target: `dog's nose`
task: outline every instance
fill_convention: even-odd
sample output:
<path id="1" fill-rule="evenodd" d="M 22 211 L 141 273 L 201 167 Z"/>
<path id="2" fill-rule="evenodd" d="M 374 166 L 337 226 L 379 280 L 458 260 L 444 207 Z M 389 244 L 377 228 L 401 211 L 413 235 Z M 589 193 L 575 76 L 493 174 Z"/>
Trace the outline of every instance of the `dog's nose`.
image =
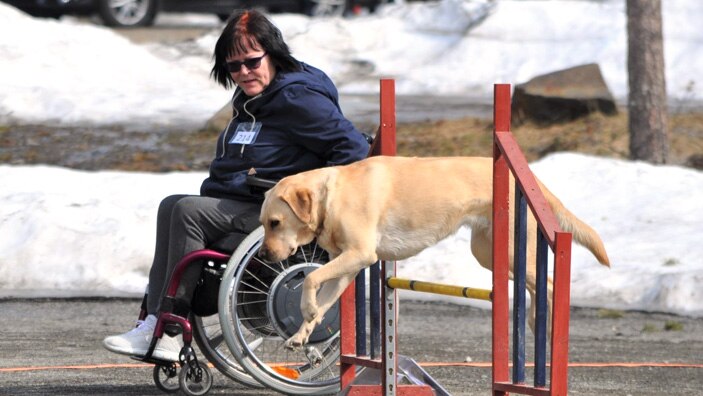
<path id="1" fill-rule="evenodd" d="M 270 253 L 268 249 L 264 246 L 261 246 L 258 252 L 257 256 L 266 262 L 269 262 Z"/>

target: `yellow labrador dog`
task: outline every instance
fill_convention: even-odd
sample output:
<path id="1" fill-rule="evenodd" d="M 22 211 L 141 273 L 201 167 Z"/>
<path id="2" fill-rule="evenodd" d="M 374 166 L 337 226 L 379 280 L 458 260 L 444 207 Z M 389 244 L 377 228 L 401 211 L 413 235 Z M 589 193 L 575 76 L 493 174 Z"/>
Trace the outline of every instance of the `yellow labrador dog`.
<path id="1" fill-rule="evenodd" d="M 492 158 L 467 157 L 433 158 L 373 157 L 349 165 L 317 169 L 284 178 L 266 194 L 260 218 L 266 234 L 258 256 L 270 262 L 283 260 L 295 252 L 297 248 L 317 238 L 317 243 L 330 254 L 331 261 L 309 274 L 304 281 L 301 306 L 304 322 L 298 331 L 286 341 L 285 346 L 292 349 L 304 345 L 312 331 L 358 273 L 378 260 L 400 260 L 408 258 L 454 233 L 463 225 L 471 227 L 471 251 L 481 265 L 490 270 L 492 266 Z M 541 182 L 542 191 L 555 214 L 562 229 L 573 234 L 573 239 L 590 250 L 600 263 L 609 266 L 609 260 L 601 239 L 593 229 L 573 215 Z M 527 288 L 534 302 L 535 288 L 535 259 L 536 227 L 534 217 L 528 215 L 528 254 Z M 532 303 L 529 323 L 533 328 L 535 307 Z M 548 306 L 550 319 L 552 307 L 550 279 Z"/>

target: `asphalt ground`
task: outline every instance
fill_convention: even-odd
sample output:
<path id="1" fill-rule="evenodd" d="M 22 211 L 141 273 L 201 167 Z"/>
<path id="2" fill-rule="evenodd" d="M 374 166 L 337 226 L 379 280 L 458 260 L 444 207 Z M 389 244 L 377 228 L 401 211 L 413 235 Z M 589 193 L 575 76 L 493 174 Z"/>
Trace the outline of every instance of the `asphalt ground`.
<path id="1" fill-rule="evenodd" d="M 104 350 L 100 342 L 105 336 L 126 331 L 136 318 L 140 301 L 131 299 L 35 299 L 31 300 L 0 300 L 0 316 L 4 324 L 0 339 L 0 395 L 162 395 L 152 381 L 152 367 Z M 579 395 L 703 395 L 703 320 L 664 314 L 633 312 L 617 312 L 573 307 L 571 318 L 569 394 Z M 491 311 L 461 305 L 400 300 L 399 353 L 414 359 L 453 395 L 490 395 Z M 276 395 L 273 391 L 244 387 L 215 371 L 212 395 Z"/>

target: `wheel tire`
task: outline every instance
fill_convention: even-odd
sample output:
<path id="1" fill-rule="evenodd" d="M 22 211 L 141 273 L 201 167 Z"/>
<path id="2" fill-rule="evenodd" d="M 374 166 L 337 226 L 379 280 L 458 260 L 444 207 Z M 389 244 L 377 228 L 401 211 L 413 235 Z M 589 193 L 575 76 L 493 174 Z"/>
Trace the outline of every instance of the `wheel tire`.
<path id="1" fill-rule="evenodd" d="M 202 396 L 209 392 L 213 384 L 213 378 L 211 370 L 209 369 L 207 365 L 200 365 L 196 366 L 189 362 L 182 368 L 179 374 L 180 391 L 188 396 Z M 200 371 L 200 378 L 196 378 L 196 372 Z"/>
<path id="2" fill-rule="evenodd" d="M 158 0 L 98 0 L 98 11 L 101 18 L 107 26 L 128 28 L 133 27 L 149 26 L 153 24 L 158 8 Z"/>
<path id="3" fill-rule="evenodd" d="M 304 0 L 307 2 L 305 13 L 313 17 L 326 17 L 343 16 L 348 10 L 348 0 Z"/>
<path id="4" fill-rule="evenodd" d="M 33 9 L 29 10 L 21 9 L 26 12 L 33 17 L 42 18 L 58 19 L 64 15 L 62 11 L 58 10 L 53 10 L 49 9 L 47 10 L 37 9 Z"/>
<path id="5" fill-rule="evenodd" d="M 166 393 L 175 393 L 180 389 L 180 385 L 178 375 L 178 370 L 175 363 L 169 366 L 158 365 L 154 366 L 153 373 L 153 379 L 157 387 L 162 391 Z"/>
<path id="6" fill-rule="evenodd" d="M 259 388 L 263 386 L 243 369 L 232 355 L 223 339 L 221 327 L 219 324 L 219 315 L 214 315 L 206 318 L 191 315 L 190 320 L 193 330 L 193 337 L 201 352 L 208 361 L 213 364 L 218 371 L 230 378 L 248 387 Z"/>
<path id="7" fill-rule="evenodd" d="M 291 395 L 334 394 L 339 393 L 340 383 L 336 363 L 339 358 L 339 331 L 328 340 L 316 346 L 310 345 L 323 359 L 323 364 L 318 367 L 313 367 L 312 363 L 306 363 L 307 349 L 291 352 L 282 347 L 285 338 L 281 337 L 272 323 L 267 307 L 268 298 L 262 298 L 262 294 L 268 295 L 269 288 L 277 278 L 277 274 L 283 273 L 288 266 L 297 264 L 298 257 L 305 262 L 323 264 L 330 259 L 321 249 L 309 251 L 301 256 L 297 255 L 276 264 L 266 264 L 255 256 L 262 243 L 264 234 L 263 227 L 259 227 L 248 236 L 233 253 L 223 276 L 218 300 L 220 324 L 225 341 L 229 349 L 245 371 L 267 387 L 281 393 Z M 274 366 L 266 362 L 298 362 L 292 364 L 278 363 Z"/>

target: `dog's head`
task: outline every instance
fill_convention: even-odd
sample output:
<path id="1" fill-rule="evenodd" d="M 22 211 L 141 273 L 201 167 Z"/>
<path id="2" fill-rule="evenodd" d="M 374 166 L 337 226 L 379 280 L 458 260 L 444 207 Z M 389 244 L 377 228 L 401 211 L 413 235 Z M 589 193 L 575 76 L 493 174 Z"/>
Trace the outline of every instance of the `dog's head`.
<path id="1" fill-rule="evenodd" d="M 292 176 L 283 179 L 274 187 L 266 193 L 260 216 L 260 220 L 265 230 L 264 240 L 258 254 L 264 261 L 271 262 L 280 261 L 295 253 L 298 247 L 311 242 L 315 237 L 315 232 L 318 226 L 318 218 L 317 213 L 319 206 L 319 196 L 309 183 L 303 183 L 305 178 Z"/>

